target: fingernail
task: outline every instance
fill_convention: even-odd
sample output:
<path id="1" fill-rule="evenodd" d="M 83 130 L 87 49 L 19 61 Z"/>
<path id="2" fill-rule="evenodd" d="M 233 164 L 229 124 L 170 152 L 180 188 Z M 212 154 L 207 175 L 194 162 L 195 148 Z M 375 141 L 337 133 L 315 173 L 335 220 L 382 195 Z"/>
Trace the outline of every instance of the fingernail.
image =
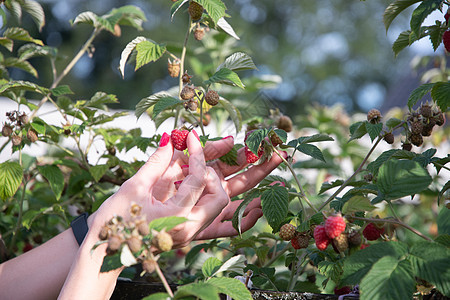
<path id="1" fill-rule="evenodd" d="M 230 135 L 221 139 L 224 140 L 229 138 L 233 138 L 234 137 Z"/>
<path id="2" fill-rule="evenodd" d="M 285 159 L 288 157 L 288 153 L 285 151 L 280 151 L 282 155 Z"/>
<path id="3" fill-rule="evenodd" d="M 187 168 L 189 168 L 189 165 L 182 165 L 181 167 L 182 169 Z"/>
<path id="4" fill-rule="evenodd" d="M 174 184 L 176 188 L 177 189 L 178 189 L 182 182 L 182 180 L 178 180 L 180 181 L 175 181 Z"/>
<path id="5" fill-rule="evenodd" d="M 167 145 L 170 139 L 170 136 L 165 132 L 164 132 L 160 140 L 159 147 L 163 147 Z"/>
<path id="6" fill-rule="evenodd" d="M 193 133 L 198 140 L 199 142 L 200 140 L 200 139 L 196 131 L 194 130 L 192 130 Z"/>

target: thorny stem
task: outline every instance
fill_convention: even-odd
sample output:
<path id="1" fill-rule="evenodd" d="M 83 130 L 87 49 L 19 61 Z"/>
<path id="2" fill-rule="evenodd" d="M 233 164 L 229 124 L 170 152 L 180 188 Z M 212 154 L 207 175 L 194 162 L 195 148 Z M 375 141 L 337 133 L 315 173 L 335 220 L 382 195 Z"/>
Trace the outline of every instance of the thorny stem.
<path id="1" fill-rule="evenodd" d="M 383 138 L 382 136 L 379 136 L 377 140 L 369 151 L 366 156 L 361 163 L 354 173 L 331 195 L 319 208 L 319 212 L 321 210 L 327 205 L 345 188 L 353 179 L 362 169 L 365 164 L 370 156 L 373 152 L 379 143 Z"/>
<path id="2" fill-rule="evenodd" d="M 352 216 L 351 218 L 356 220 L 360 220 L 368 222 L 377 223 L 387 223 L 396 224 L 401 226 L 409 230 L 415 234 L 419 236 L 428 241 L 433 241 L 432 239 L 426 236 L 420 232 L 416 229 L 401 221 L 397 219 L 389 219 L 367 218 Z"/>
<path id="3" fill-rule="evenodd" d="M 156 271 L 164 286 L 167 292 L 171 298 L 175 297 L 165 277 L 160 268 L 158 263 L 155 264 L 156 268 Z"/>

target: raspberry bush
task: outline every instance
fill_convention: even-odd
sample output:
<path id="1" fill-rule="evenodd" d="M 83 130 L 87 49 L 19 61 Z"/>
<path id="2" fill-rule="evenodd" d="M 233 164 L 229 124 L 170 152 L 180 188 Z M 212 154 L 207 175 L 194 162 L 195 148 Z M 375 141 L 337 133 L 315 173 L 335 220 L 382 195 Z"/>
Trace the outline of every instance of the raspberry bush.
<path id="1" fill-rule="evenodd" d="M 264 82 L 243 78 L 258 69 L 249 54 L 238 50 L 228 41 L 239 38 L 228 21 L 225 2 L 220 0 L 180 0 L 167 3 L 171 18 L 186 18 L 185 37 L 179 48 L 167 46 L 170 41 L 154 41 L 151 36 L 128 37 L 117 68 L 125 78 L 127 63 L 134 64 L 135 71 L 147 65 L 164 63 L 173 85 L 170 89 L 142 97 L 134 112 L 137 118 L 147 114 L 157 128 L 170 122 L 175 149 L 186 150 L 185 138 L 190 129 L 200 128 L 202 142 L 219 138 L 220 128 L 231 123 L 237 138 L 245 138 L 220 160 L 230 165 L 236 164 L 238 150 L 242 148 L 249 168 L 277 154 L 283 161 L 282 166 L 253 189 L 240 197 L 245 198 L 232 217 L 233 225 L 239 234 L 231 239 L 220 239 L 194 244 L 185 249 L 174 251 L 168 230 L 187 220 L 167 218 L 146 222 L 137 206 L 129 208 L 134 221 L 125 225 L 119 216 L 111 220 L 100 233 L 98 244 L 108 243 L 108 253 L 101 271 L 108 271 L 124 264 L 136 272 L 132 265 L 140 264 L 144 272 L 131 277 L 159 278 L 166 285 L 167 297 L 178 299 L 198 289 L 227 293 L 235 299 L 251 299 L 245 285 L 230 277 L 244 276 L 260 289 L 342 294 L 359 292 L 361 299 L 407 299 L 433 289 L 450 297 L 449 202 L 450 180 L 449 155 L 440 157 L 437 148 L 448 143 L 449 128 L 446 124 L 450 102 L 447 64 L 448 48 L 448 3 L 444 1 L 393 1 L 387 8 L 383 17 L 387 31 L 395 18 L 411 5 L 419 3 L 411 15 L 411 28 L 401 33 L 392 46 L 395 55 L 421 38 L 428 37 L 434 50 L 442 49 L 437 70 L 423 74 L 424 84 L 416 88 L 405 101 L 405 109 L 387 112 L 372 109 L 365 115 L 348 116 L 340 107 L 307 107 L 305 117 L 290 116 L 274 106 L 256 117 L 247 117 L 239 98 L 246 90 L 264 88 Z M 2 126 L 1 151 L 12 151 L 19 159 L 0 162 L 0 196 L 2 203 L 0 253 L 2 262 L 44 242 L 57 233 L 56 227 L 67 227 L 68 221 L 81 212 L 94 210 L 142 165 L 143 161 L 127 161 L 121 156 L 136 148 L 144 152 L 157 146 L 160 136 L 143 137 L 141 129 L 124 130 L 112 127 L 114 121 L 126 113 L 108 113 L 108 105 L 119 101 L 115 95 L 100 91 L 88 99 L 81 99 L 63 80 L 84 53 L 91 53 L 94 40 L 102 34 L 120 35 L 120 28 L 126 26 L 140 30 L 146 18 L 143 11 L 134 5 L 112 9 L 105 16 L 86 11 L 72 21 L 75 30 L 80 26 L 92 26 L 92 34 L 71 61 L 60 69 L 57 50 L 50 47 L 21 27 L 7 27 L 3 33 L 1 45 L 6 54 L 0 57 L 0 95 L 16 102 L 18 108 L 5 114 Z M 38 72 L 28 60 L 40 55 L 49 60 L 54 80 L 47 88 L 31 81 L 13 79 L 8 68 L 15 66 L 37 78 Z M 250 200 L 260 197 L 264 216 L 251 231 L 241 234 L 240 223 Z M 40 109 L 45 103 L 50 103 L 63 119 L 60 124 L 50 123 Z M 50 146 L 44 158 L 37 158 L 24 153 L 33 145 Z M 170 274 L 168 266 L 182 257 L 188 270 L 183 274 Z M 442 11 L 443 17 L 431 26 L 423 26 L 424 19 L 434 11 Z M 25 11 L 37 13 L 42 9 L 37 2 L 28 1 Z M 98 160 L 89 159 L 94 142 L 101 143 Z M 23 2 L 7 0 L 4 7 L 12 10 Z M 175 292 L 170 289 L 167 280 L 182 284 Z M 44 26 L 44 19 L 38 14 L 33 16 L 39 27 Z M 218 49 L 207 49 L 212 40 Z M 201 55 L 202 60 L 191 59 Z"/>

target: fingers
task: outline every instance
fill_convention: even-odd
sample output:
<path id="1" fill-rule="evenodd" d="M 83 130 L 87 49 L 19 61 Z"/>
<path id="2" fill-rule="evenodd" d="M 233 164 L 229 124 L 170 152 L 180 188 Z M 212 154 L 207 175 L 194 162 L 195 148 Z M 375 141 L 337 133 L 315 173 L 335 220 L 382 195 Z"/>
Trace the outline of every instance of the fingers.
<path id="1" fill-rule="evenodd" d="M 226 189 L 231 198 L 232 197 L 241 194 L 251 189 L 274 170 L 282 161 L 280 157 L 275 153 L 274 153 L 269 161 L 266 161 L 264 164 L 253 166 L 246 171 L 239 174 L 228 180 Z M 283 151 L 279 152 L 286 158 L 287 157 L 287 153 Z"/>
<path id="2" fill-rule="evenodd" d="M 133 183 L 140 187 L 144 187 L 151 188 L 156 181 L 162 176 L 168 167 L 171 161 L 173 154 L 173 147 L 171 142 L 170 137 L 166 132 L 161 136 L 160 147 L 151 155 L 147 161 L 138 171 L 132 178 Z"/>
<path id="3" fill-rule="evenodd" d="M 205 158 L 207 161 L 210 160 L 216 159 L 226 154 L 233 148 L 234 144 L 234 138 L 231 136 L 229 136 L 217 141 L 210 141 L 206 142 L 204 149 Z"/>

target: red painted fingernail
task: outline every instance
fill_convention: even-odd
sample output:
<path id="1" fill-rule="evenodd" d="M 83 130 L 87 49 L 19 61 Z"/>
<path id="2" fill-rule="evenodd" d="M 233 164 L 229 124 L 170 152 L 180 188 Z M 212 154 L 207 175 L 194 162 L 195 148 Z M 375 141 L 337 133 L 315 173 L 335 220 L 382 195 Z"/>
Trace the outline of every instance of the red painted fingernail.
<path id="1" fill-rule="evenodd" d="M 178 189 L 182 182 L 182 180 L 178 180 L 180 181 L 175 181 L 174 184 L 176 188 L 177 189 Z"/>
<path id="2" fill-rule="evenodd" d="M 192 130 L 192 131 L 196 138 L 200 141 L 200 139 L 196 131 L 194 130 Z"/>
<path id="3" fill-rule="evenodd" d="M 164 132 L 160 140 L 159 147 L 163 147 L 167 145 L 170 139 L 170 136 L 165 132 Z"/>
<path id="4" fill-rule="evenodd" d="M 233 138 L 234 137 L 230 135 L 221 139 L 224 140 L 229 138 Z"/>
<path id="5" fill-rule="evenodd" d="M 182 165 L 181 167 L 182 169 L 187 168 L 189 168 L 189 165 Z"/>

